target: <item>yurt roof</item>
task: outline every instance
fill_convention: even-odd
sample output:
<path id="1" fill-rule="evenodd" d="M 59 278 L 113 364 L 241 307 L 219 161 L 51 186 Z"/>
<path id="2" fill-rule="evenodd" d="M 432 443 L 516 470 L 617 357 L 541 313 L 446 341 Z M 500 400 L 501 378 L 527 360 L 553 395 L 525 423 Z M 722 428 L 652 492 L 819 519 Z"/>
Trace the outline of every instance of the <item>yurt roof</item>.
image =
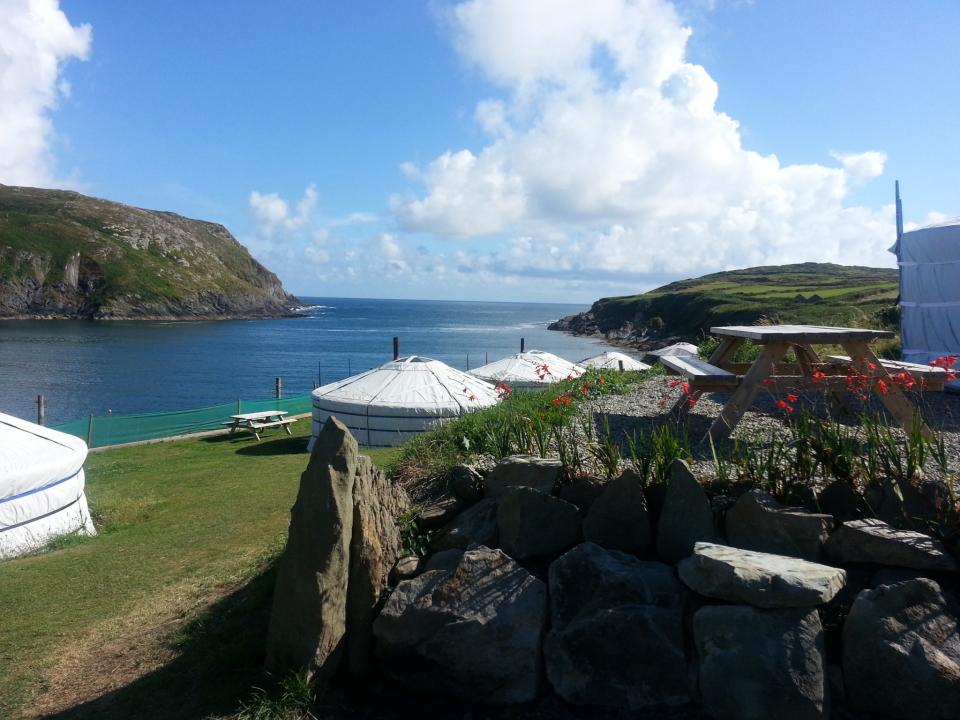
<path id="1" fill-rule="evenodd" d="M 609 351 L 585 359 L 578 362 L 579 366 L 601 369 L 606 369 L 619 370 L 621 361 L 623 370 L 628 371 L 637 371 L 650 369 L 650 365 L 641 362 L 623 353 L 615 351 Z"/>
<path id="2" fill-rule="evenodd" d="M 79 438 L 8 415 L 0 413 L 0 500 L 20 495 L 71 477 L 82 467 L 87 455 L 87 444 Z"/>
<path id="3" fill-rule="evenodd" d="M 342 403 L 394 408 L 419 408 L 435 410 L 466 410 L 495 404 L 500 398 L 494 386 L 474 376 L 455 369 L 439 361 L 419 356 L 409 356 L 389 362 L 379 367 L 318 388 L 312 394 L 314 398 L 331 400 Z"/>
<path id="4" fill-rule="evenodd" d="M 646 354 L 659 357 L 672 356 L 695 355 L 698 353 L 698 347 L 690 343 L 682 342 L 664 347 Z"/>
<path id="5" fill-rule="evenodd" d="M 536 350 L 530 350 L 493 362 L 470 371 L 471 374 L 492 382 L 501 382 L 521 384 L 539 384 L 544 385 L 563 380 L 569 377 L 578 377 L 584 373 L 585 369 L 548 352 Z M 546 372 L 543 378 L 539 377 L 545 365 Z"/>

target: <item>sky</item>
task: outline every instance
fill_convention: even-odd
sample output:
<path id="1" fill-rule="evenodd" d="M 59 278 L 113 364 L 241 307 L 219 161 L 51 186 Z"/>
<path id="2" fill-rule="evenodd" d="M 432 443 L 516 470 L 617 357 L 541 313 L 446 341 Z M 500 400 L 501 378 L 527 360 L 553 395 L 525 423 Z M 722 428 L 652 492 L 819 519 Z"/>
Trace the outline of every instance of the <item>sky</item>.
<path id="1" fill-rule="evenodd" d="M 129 204 L 222 223 L 296 295 L 587 303 L 599 297 L 640 292 L 673 280 L 738 267 L 808 261 L 894 267 L 893 180 L 900 179 L 907 228 L 960 215 L 960 144 L 957 137 L 960 3 L 950 0 L 673 0 L 465 0 L 266 3 L 243 0 L 166 0 L 162 3 L 119 3 L 114 0 L 0 0 L 0 184 L 67 188 Z"/>

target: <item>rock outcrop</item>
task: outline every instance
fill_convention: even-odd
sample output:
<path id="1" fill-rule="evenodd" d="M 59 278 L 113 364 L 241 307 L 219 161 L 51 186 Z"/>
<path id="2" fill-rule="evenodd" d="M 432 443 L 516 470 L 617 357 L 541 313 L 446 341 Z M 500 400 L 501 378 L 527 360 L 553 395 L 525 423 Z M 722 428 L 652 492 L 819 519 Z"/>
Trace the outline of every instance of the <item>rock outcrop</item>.
<path id="1" fill-rule="evenodd" d="M 389 674 L 408 687 L 425 694 L 439 694 L 462 701 L 501 704 L 521 703 L 535 699 L 541 683 L 541 640 L 547 617 L 547 587 L 499 550 L 478 548 L 464 552 L 446 551 L 438 563 L 431 562 L 421 575 L 398 584 L 373 626 L 379 653 Z"/>
<path id="2" fill-rule="evenodd" d="M 500 498 L 497 509 L 497 523 L 500 546 L 512 557 L 520 560 L 559 553 L 577 543 L 581 537 L 581 520 L 576 506 L 561 499 L 529 487 L 513 487 Z"/>
<path id="3" fill-rule="evenodd" d="M 630 552 L 638 552 L 651 546 L 652 542 L 650 524 L 641 479 L 633 470 L 628 469 L 617 478 L 607 483 L 601 494 L 591 505 L 583 523 L 584 538 L 606 548 Z"/>
<path id="4" fill-rule="evenodd" d="M 0 298 L 0 318 L 171 319 L 275 317 L 290 314 L 299 301 L 284 290 L 278 277 L 264 267 L 221 225 L 185 218 L 172 213 L 146 210 L 86 196 L 74 192 L 0 185 Z"/>
<path id="5" fill-rule="evenodd" d="M 887 717 L 897 719 L 954 720 L 960 712 L 960 605 L 943 594 L 936 582 L 921 578 L 861 592 L 855 600 L 843 629 L 843 668 L 848 698 L 854 708 L 873 717 Z"/>

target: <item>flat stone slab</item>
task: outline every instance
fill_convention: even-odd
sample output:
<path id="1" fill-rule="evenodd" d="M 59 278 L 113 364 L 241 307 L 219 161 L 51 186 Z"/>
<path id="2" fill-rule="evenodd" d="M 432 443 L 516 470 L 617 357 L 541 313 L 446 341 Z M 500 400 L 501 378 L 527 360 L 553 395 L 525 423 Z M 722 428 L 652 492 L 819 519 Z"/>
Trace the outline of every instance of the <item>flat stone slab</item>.
<path id="1" fill-rule="evenodd" d="M 763 608 L 792 608 L 813 607 L 830 601 L 846 583 L 847 571 L 795 558 L 752 551 L 699 541 L 694 547 L 693 555 L 679 563 L 679 576 L 690 588 L 702 595 L 737 603 L 743 603 Z"/>
<path id="2" fill-rule="evenodd" d="M 838 562 L 869 563 L 924 570 L 936 570 L 957 571 L 957 564 L 940 541 L 922 533 L 894 528 L 879 519 L 865 519 L 845 522 L 830 537 L 825 546 L 828 556 Z"/>

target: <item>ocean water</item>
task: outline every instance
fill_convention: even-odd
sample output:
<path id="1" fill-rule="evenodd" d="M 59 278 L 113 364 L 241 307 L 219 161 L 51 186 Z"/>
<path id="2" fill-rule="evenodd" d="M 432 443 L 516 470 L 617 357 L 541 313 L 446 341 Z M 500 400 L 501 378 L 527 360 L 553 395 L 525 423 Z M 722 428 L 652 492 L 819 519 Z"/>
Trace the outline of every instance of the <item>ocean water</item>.
<path id="1" fill-rule="evenodd" d="M 392 336 L 399 336 L 401 356 L 415 354 L 435 358 L 464 371 L 519 351 L 521 338 L 525 338 L 527 349 L 542 349 L 575 361 L 612 348 L 601 343 L 545 329 L 548 323 L 560 317 L 587 309 L 580 305 L 316 298 L 301 298 L 312 306 L 303 318 L 244 321 L 172 322 L 0 321 L 0 411 L 35 421 L 37 394 L 45 395 L 47 425 L 92 415 L 120 414 L 197 408 L 241 399 L 250 400 L 273 397 L 275 377 L 283 377 L 284 396 L 308 393 L 315 387 L 379 365 L 392 359 Z"/>

